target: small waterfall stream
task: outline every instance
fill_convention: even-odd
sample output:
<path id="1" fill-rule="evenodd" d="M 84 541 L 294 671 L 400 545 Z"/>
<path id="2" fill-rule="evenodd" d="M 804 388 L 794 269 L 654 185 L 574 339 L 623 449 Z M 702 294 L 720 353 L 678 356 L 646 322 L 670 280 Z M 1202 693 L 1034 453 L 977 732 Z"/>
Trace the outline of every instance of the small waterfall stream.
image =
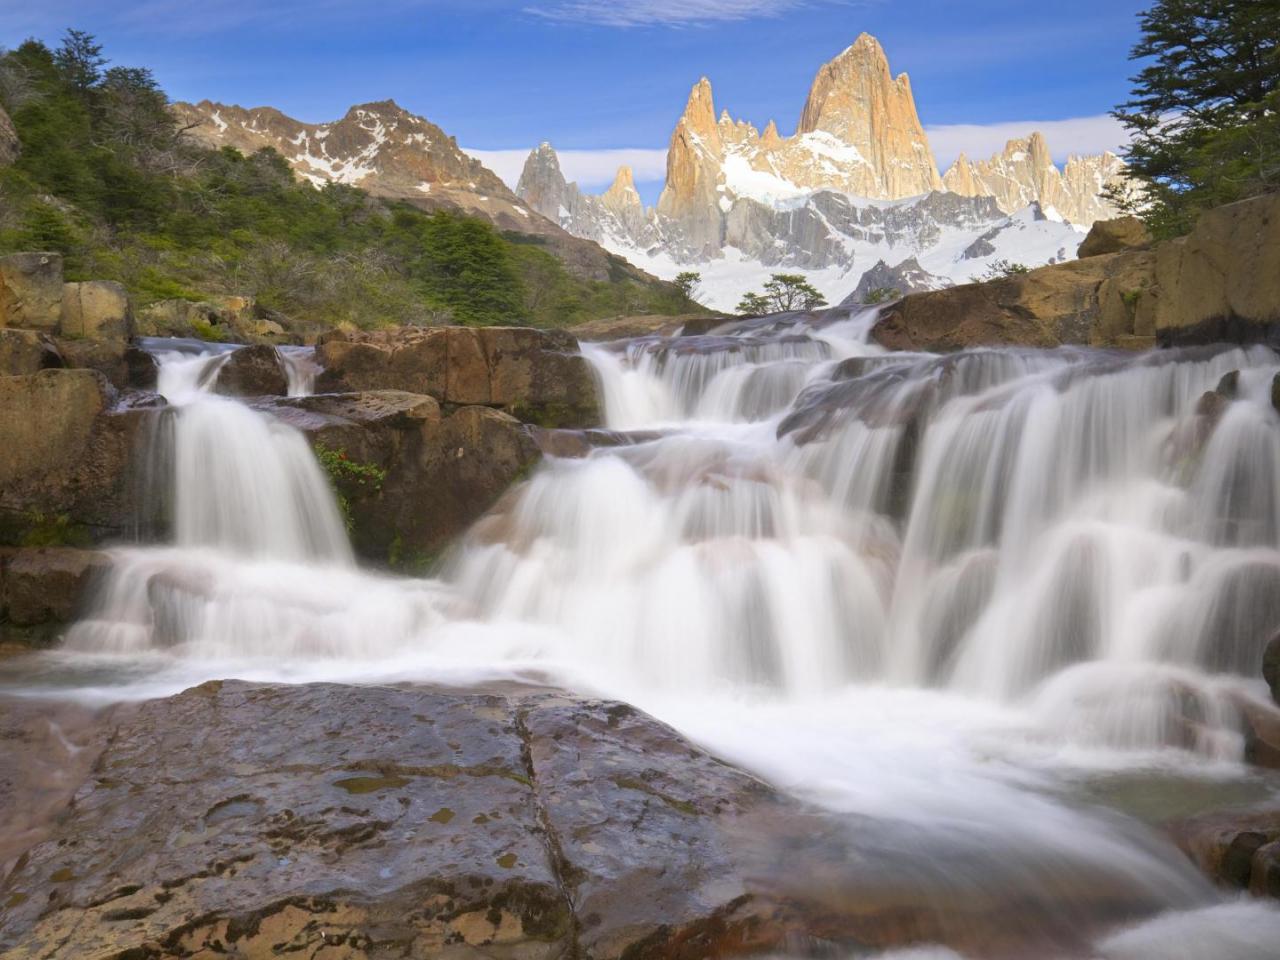
<path id="1" fill-rule="evenodd" d="M 901 872 L 887 879 L 943 901 L 961 887 L 1084 911 L 1082 891 L 1099 883 L 1140 892 L 1171 911 L 1095 943 L 1096 957 L 1264 959 L 1280 934 L 1280 910 L 1217 894 L 1164 839 L 1096 802 L 1117 784 L 1150 784 L 1145 800 L 1193 781 L 1232 795 L 1260 796 L 1276 787 L 1245 772 L 1243 710 L 1266 702 L 1258 668 L 1263 643 L 1280 627 L 1280 420 L 1267 393 L 1280 359 L 1266 348 L 1209 348 L 1130 355 L 1082 348 L 974 350 L 948 356 L 886 353 L 865 341 L 875 312 L 767 318 L 696 337 L 655 337 L 583 347 L 599 375 L 609 427 L 635 440 L 576 459 L 551 459 L 467 535 L 436 580 L 393 580 L 357 570 L 327 483 L 300 434 L 237 401 L 209 393 L 225 354 L 163 352 L 159 387 L 174 407 L 170 469 L 174 501 L 173 545 L 116 550 L 116 571 L 91 616 L 70 631 L 58 670 L 94 662 L 86 696 L 150 696 L 213 677 L 343 680 L 533 678 L 632 700 L 732 760 L 833 810 L 879 818 L 894 834 Z M 1238 395 L 1209 435 L 1196 401 L 1237 369 Z M 290 359 L 290 393 L 311 390 L 314 362 L 304 353 Z M 104 686 L 111 664 L 133 664 Z M 1221 953 L 1186 952 L 1211 942 Z"/>

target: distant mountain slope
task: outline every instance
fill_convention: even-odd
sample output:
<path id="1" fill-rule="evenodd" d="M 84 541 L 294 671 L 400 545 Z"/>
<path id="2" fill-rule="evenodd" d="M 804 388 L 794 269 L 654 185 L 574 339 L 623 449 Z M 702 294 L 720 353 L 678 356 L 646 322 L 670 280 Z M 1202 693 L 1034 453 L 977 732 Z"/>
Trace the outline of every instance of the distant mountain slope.
<path id="1" fill-rule="evenodd" d="M 189 137 L 214 150 L 227 145 L 247 154 L 268 146 L 280 154 L 297 174 L 314 184 L 333 182 L 358 187 L 374 196 L 408 202 L 425 210 L 445 210 L 483 218 L 504 232 L 529 236 L 544 245 L 578 277 L 597 281 L 608 281 L 623 277 L 649 285 L 656 279 L 583 238 L 570 235 L 556 222 L 537 215 L 488 168 L 462 151 L 454 139 L 437 126 L 388 100 L 352 106 L 341 120 L 317 124 L 302 123 L 271 107 L 244 108 L 207 101 L 173 104 L 171 110 Z"/>

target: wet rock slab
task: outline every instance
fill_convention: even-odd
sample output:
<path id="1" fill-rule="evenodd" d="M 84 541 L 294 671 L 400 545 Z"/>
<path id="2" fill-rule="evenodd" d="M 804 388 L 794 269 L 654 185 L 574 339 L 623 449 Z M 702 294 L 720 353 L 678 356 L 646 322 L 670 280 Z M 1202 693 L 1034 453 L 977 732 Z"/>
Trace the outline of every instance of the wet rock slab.
<path id="1" fill-rule="evenodd" d="M 478 690 L 332 685 L 278 686 L 209 682 L 171 698 L 106 709 L 95 718 L 54 705 L 0 704 L 0 770 L 29 771 L 37 754 L 50 771 L 0 782 L 6 814 L 0 840 L 8 872 L 0 887 L 0 954 L 11 960 L 34 958 L 304 957 L 505 958 L 700 958 L 878 948 L 917 942 L 946 942 L 979 956 L 1012 956 L 1048 933 L 1056 944 L 1087 929 L 1073 910 L 1024 896 L 1015 882 L 1000 896 L 966 894 L 948 886 L 944 852 L 936 890 L 920 883 L 916 869 L 894 870 L 912 841 L 893 829 L 854 818 L 830 819 L 704 752 L 662 724 L 626 705 L 515 685 Z M 1129 918 L 1153 908 L 1122 887 L 1088 878 L 1075 893 L 1075 906 L 1092 897 L 1091 917 Z"/>

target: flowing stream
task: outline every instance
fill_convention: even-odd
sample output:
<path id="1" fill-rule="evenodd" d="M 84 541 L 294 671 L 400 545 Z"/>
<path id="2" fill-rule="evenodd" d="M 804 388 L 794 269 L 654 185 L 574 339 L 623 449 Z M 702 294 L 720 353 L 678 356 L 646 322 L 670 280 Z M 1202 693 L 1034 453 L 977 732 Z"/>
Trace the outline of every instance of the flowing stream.
<path id="1" fill-rule="evenodd" d="M 1144 924 L 1100 933 L 1088 957 L 1250 960 L 1276 956 L 1280 910 L 1215 891 L 1150 823 L 1230 801 L 1265 798 L 1280 784 L 1244 765 L 1244 714 L 1269 700 L 1258 672 L 1263 644 L 1280 625 L 1280 419 L 1268 396 L 1280 359 L 1266 348 L 1212 348 L 1133 355 L 1079 348 L 974 350 L 947 356 L 886 353 L 865 341 L 874 312 L 820 318 L 768 317 L 700 337 L 648 338 L 584 348 L 598 373 L 610 428 L 631 438 L 578 459 L 551 459 L 476 527 L 431 580 L 396 579 L 358 570 L 326 481 L 301 435 L 243 404 L 208 392 L 226 355 L 151 344 L 161 360 L 160 390 L 173 405 L 156 434 L 153 473 L 172 499 L 173 544 L 114 549 L 114 571 L 90 615 L 70 630 L 63 646 L 3 681 L 4 689 L 105 700 L 165 695 L 207 678 L 472 681 L 514 676 L 622 698 L 653 712 L 708 748 L 831 810 L 884 823 L 886 883 L 905 884 L 942 904 L 961 891 L 1017 895 L 1090 923 L 1084 890 L 1110 885 L 1164 906 Z M 1239 394 L 1210 434 L 1196 403 L 1234 370 Z M 289 365 L 291 393 L 308 393 L 316 371 L 301 353 Z"/>

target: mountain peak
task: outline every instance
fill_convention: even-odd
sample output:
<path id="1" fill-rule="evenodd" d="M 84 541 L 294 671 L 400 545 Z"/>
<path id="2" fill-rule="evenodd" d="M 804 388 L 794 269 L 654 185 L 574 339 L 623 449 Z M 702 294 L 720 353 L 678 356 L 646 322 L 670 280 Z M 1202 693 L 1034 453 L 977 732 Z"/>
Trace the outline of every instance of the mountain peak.
<path id="1" fill-rule="evenodd" d="M 918 117 L 910 86 L 905 74 L 893 79 L 882 47 L 872 35 L 864 33 L 842 53 L 819 69 L 808 94 L 797 130 L 797 134 L 827 133 L 854 149 L 878 173 L 879 188 L 874 195 L 890 197 L 910 196 L 938 188 L 940 183 L 928 141 Z"/>

